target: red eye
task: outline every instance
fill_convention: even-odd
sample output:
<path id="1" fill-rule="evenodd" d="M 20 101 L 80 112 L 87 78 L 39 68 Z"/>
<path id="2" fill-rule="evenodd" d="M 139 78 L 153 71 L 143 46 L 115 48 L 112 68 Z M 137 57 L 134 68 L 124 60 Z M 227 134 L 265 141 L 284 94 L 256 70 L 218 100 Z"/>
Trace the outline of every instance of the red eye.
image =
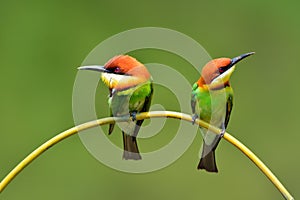
<path id="1" fill-rule="evenodd" d="M 115 73 L 120 73 L 121 71 L 122 70 L 118 67 L 117 66 L 114 70 Z"/>
<path id="2" fill-rule="evenodd" d="M 229 67 L 224 66 L 226 67 L 219 67 L 219 73 L 221 74 L 225 72 L 228 68 Z"/>

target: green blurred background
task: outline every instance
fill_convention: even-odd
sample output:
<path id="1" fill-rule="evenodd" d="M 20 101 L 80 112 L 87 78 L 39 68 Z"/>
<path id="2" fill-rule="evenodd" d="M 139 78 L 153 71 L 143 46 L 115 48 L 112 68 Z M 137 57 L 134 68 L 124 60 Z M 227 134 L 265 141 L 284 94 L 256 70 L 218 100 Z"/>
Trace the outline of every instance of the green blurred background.
<path id="1" fill-rule="evenodd" d="M 20 161 L 29 153 L 48 139 L 74 125 L 72 114 L 72 90 L 78 67 L 86 56 L 96 45 L 110 36 L 132 28 L 147 26 L 155 26 L 173 29 L 188 35 L 203 45 L 212 57 L 226 56 L 231 57 L 250 51 L 258 53 L 242 63 L 231 79 L 235 92 L 235 105 L 228 131 L 241 140 L 261 158 L 279 178 L 295 198 L 300 197 L 300 186 L 299 173 L 300 163 L 298 154 L 300 97 L 298 87 L 299 83 L 300 17 L 298 1 L 189 1 L 122 1 L 116 2 L 90 1 L 0 1 L 0 55 L 1 61 L 0 86 L 1 90 L 0 119 L 1 132 L 0 147 L 0 175 L 1 179 Z M 0 199 L 12 200 L 21 199 L 185 199 L 282 199 L 281 195 L 267 178 L 241 153 L 225 141 L 221 143 L 217 151 L 219 174 L 210 174 L 196 169 L 201 138 L 199 135 L 192 145 L 179 160 L 164 169 L 146 174 L 128 174 L 113 170 L 100 163 L 89 154 L 82 144 L 78 136 L 73 136 L 51 148 L 17 176 L 1 195 Z M 188 63 L 169 53 L 149 50 L 132 54 L 143 62 L 155 62 L 167 64 L 179 69 Z M 168 109 L 177 109 L 165 101 L 173 95 L 168 93 L 163 97 L 163 90 L 158 88 L 155 103 L 161 103 Z M 171 121 L 160 135 L 169 133 L 175 120 Z M 199 77 L 189 70 L 191 84 Z M 115 131 L 115 140 L 121 140 L 121 136 Z"/>

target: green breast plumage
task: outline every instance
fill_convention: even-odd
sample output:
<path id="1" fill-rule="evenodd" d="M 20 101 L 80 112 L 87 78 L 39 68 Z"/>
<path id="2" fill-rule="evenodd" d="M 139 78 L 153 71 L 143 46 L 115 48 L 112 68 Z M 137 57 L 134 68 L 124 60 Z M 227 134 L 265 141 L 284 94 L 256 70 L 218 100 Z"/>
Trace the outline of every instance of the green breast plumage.
<path id="1" fill-rule="evenodd" d="M 141 112 L 142 111 L 144 107 L 148 107 L 150 106 L 150 102 L 147 101 L 147 99 L 150 99 L 152 94 L 152 83 L 149 79 L 149 81 L 127 89 L 126 90 L 118 91 L 113 91 L 113 93 L 109 100 L 109 102 L 112 112 L 114 116 L 119 115 L 125 115 L 133 111 Z M 145 105 L 145 104 L 149 104 L 149 105 Z"/>
<path id="2" fill-rule="evenodd" d="M 196 101 L 195 110 L 201 119 L 209 123 L 218 127 L 222 126 L 221 125 L 225 120 L 228 114 L 228 103 L 232 104 L 233 92 L 232 87 L 228 86 L 222 89 L 214 90 L 208 90 L 204 88 L 198 87 L 199 86 L 195 83 L 193 86 L 192 94 L 192 98 Z"/>

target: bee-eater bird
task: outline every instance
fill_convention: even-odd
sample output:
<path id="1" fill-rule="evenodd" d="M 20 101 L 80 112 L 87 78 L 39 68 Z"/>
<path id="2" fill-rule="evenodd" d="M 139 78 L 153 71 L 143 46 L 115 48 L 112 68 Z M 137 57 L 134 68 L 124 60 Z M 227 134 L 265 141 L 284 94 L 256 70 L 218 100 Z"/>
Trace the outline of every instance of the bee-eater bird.
<path id="1" fill-rule="evenodd" d="M 200 169 L 204 169 L 209 172 L 218 172 L 218 171 L 215 159 L 215 150 L 220 140 L 224 134 L 228 124 L 233 105 L 233 90 L 230 85 L 229 80 L 235 68 L 235 64 L 247 57 L 254 54 L 254 52 L 250 52 L 239 56 L 232 59 L 228 58 L 219 58 L 209 61 L 203 68 L 199 80 L 193 85 L 192 90 L 191 104 L 193 115 L 193 120 L 195 121 L 197 117 L 213 126 L 220 128 L 222 131 L 220 135 L 213 133 L 206 129 L 201 128 L 203 135 L 203 141 L 201 158 L 197 168 Z"/>
<path id="2" fill-rule="evenodd" d="M 109 87 L 109 95 L 108 102 L 111 112 L 111 116 L 118 117 L 129 115 L 132 117 L 132 121 L 120 123 L 118 123 L 122 130 L 124 151 L 123 155 L 123 159 L 139 160 L 141 157 L 138 147 L 136 138 L 143 121 L 144 120 L 135 120 L 135 115 L 140 112 L 147 112 L 150 106 L 153 92 L 153 88 L 152 79 L 150 74 L 145 66 L 134 58 L 127 55 L 118 55 L 109 60 L 104 66 L 84 66 L 77 68 L 81 70 L 90 70 L 97 71 L 102 73 L 101 78 L 104 83 Z M 115 124 L 110 124 L 108 134 L 112 133 Z"/>

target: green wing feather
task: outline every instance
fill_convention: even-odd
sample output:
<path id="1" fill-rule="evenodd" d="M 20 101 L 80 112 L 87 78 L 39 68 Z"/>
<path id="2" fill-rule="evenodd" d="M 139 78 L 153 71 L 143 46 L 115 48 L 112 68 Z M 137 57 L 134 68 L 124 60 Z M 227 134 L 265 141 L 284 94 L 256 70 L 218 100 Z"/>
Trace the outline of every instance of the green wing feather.
<path id="1" fill-rule="evenodd" d="M 225 128 L 226 128 L 229 122 L 231 113 L 233 106 L 233 95 L 231 94 L 229 94 L 226 107 L 226 111 L 225 124 L 224 122 Z"/>
<path id="2" fill-rule="evenodd" d="M 145 98 L 145 101 L 143 106 L 141 110 L 139 111 L 141 112 L 145 112 L 149 111 L 149 109 L 150 107 L 153 94 L 153 85 L 154 84 L 150 83 L 150 91 L 149 96 L 148 94 Z M 134 136 L 137 136 L 139 130 L 144 120 L 139 120 L 136 122 L 136 126 L 134 132 Z"/>

